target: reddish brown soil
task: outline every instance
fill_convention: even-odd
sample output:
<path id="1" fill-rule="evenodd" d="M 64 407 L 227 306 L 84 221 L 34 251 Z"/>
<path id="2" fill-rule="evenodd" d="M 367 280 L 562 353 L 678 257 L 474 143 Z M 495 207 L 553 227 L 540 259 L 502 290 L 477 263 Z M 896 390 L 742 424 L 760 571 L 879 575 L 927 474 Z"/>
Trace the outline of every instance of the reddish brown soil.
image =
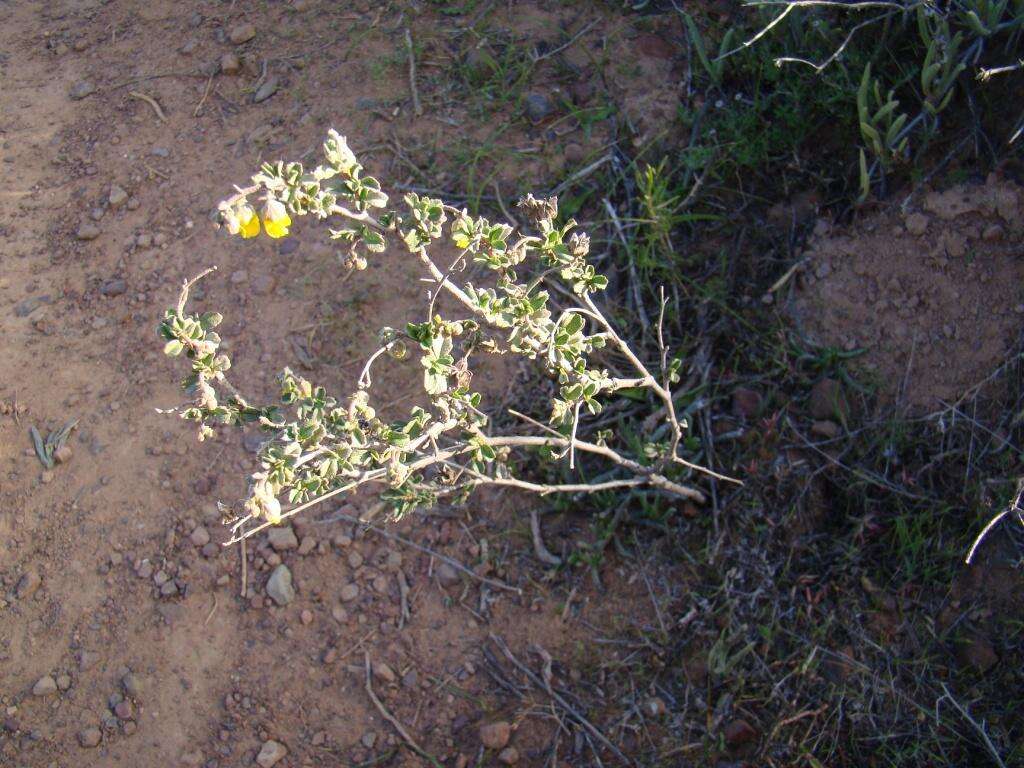
<path id="1" fill-rule="evenodd" d="M 862 348 L 867 352 L 859 361 L 876 382 L 885 401 L 899 400 L 918 409 L 936 410 L 973 390 L 1001 363 L 1017 337 L 1024 311 L 1024 261 L 1021 257 L 1024 232 L 1024 198 L 1016 184 L 993 177 L 979 185 L 964 185 L 924 195 L 920 209 L 904 214 L 885 212 L 863 218 L 844 231 L 829 231 L 827 227 L 810 243 L 794 309 L 801 326 L 816 342 L 849 351 Z"/>
<path id="2" fill-rule="evenodd" d="M 239 549 L 218 546 L 225 537 L 214 502 L 239 498 L 251 458 L 238 436 L 199 448 L 183 424 L 154 410 L 178 404 L 177 370 L 158 350 L 155 325 L 183 279 L 213 264 L 220 270 L 203 284 L 200 305 L 222 311 L 239 379 L 267 397 L 276 368 L 287 363 L 345 392 L 357 372 L 352 366 L 383 324 L 398 325 L 422 289 L 404 276 L 403 255 L 390 253 L 339 290 L 342 271 L 322 235 L 302 228 L 280 245 L 231 241 L 211 226 L 208 213 L 265 158 L 300 156 L 318 145 L 328 126 L 347 134 L 381 178 L 418 182 L 398 146 L 444 147 L 454 125 L 482 131 L 463 111 L 441 110 L 432 63 L 446 61 L 446 19 L 421 19 L 415 34 L 426 47 L 420 69 L 427 115 L 411 116 L 404 60 L 385 62 L 352 50 L 400 52 L 403 18 L 374 4 L 169 2 L 109 3 L 69 0 L 0 6 L 0 135 L 4 188 L 0 200 L 3 272 L 0 276 L 2 509 L 0 513 L 0 706 L 4 707 L 0 764 L 23 766 L 250 766 L 261 743 L 274 738 L 289 750 L 278 766 L 335 765 L 378 758 L 402 742 L 364 692 L 364 653 L 395 672 L 376 676 L 376 693 L 427 750 L 447 761 L 480 753 L 479 723 L 505 717 L 480 660 L 490 632 L 502 636 L 523 659 L 530 644 L 541 646 L 574 673 L 594 667 L 606 652 L 592 638 L 651 619 L 651 589 L 608 570 L 616 589 L 600 599 L 590 577 L 548 579 L 534 558 L 521 506 L 505 496 L 447 516 L 413 518 L 394 529 L 488 574 L 524 586 L 523 595 L 487 590 L 470 578 L 442 587 L 434 558 L 340 523 L 299 528 L 311 551 L 272 553 L 263 538 L 250 542 L 247 595 L 241 598 Z M 513 179 L 540 173 L 570 140 L 599 147 L 600 136 L 547 138 L 521 128 L 502 139 L 509 146 L 533 146 L 514 165 Z M 70 461 L 45 472 L 30 448 L 30 424 L 44 434 L 75 418 Z M 522 764 L 537 764 L 554 726 L 540 717 L 513 721 Z M 278 559 L 292 567 L 299 596 L 284 608 L 269 606 L 263 585 Z M 223 34 L 245 20 L 256 25 L 255 39 L 233 46 Z M 215 64 L 232 51 L 242 58 L 240 75 L 217 74 Z M 251 102 L 257 84 L 277 77 L 279 91 L 261 104 Z M 408 621 L 400 621 L 399 572 L 410 584 Z M 576 531 L 566 524 L 561 534 L 549 527 L 549 548 L 557 551 Z M 537 26 L 581 23 L 530 11 Z M 37 696 L 31 690 L 48 675 L 61 689 Z M 342 605 L 339 593 L 348 582 L 358 585 L 358 598 Z M 115 184 L 130 196 L 115 207 L 108 200 Z M 395 377 L 396 403 L 407 393 Z M 421 762 L 405 751 L 397 764 Z"/>

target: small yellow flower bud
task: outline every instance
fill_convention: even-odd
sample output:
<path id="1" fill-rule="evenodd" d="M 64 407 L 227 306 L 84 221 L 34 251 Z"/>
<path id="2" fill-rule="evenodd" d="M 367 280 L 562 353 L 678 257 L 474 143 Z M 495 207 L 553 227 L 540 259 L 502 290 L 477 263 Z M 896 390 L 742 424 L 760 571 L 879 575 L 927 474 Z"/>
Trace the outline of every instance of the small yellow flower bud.
<path id="1" fill-rule="evenodd" d="M 238 231 L 244 239 L 255 237 L 259 234 L 260 228 L 259 218 L 254 210 L 249 205 L 243 205 L 238 208 L 236 214 L 239 227 Z"/>
<path id="2" fill-rule="evenodd" d="M 280 238 L 288 235 L 291 220 L 286 208 L 281 202 L 271 198 L 267 200 L 262 212 L 263 218 L 264 228 L 268 236 L 272 238 Z"/>

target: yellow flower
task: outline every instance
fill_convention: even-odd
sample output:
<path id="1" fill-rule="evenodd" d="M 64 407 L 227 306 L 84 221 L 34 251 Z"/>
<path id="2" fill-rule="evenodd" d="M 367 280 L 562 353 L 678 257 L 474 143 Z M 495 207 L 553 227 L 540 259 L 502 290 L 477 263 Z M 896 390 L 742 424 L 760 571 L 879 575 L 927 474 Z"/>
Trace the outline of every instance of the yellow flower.
<path id="1" fill-rule="evenodd" d="M 263 216 L 264 228 L 268 236 L 272 238 L 280 238 L 288 235 L 291 222 L 290 217 L 284 205 L 279 201 L 272 199 L 268 199 L 263 209 Z"/>
<path id="2" fill-rule="evenodd" d="M 238 226 L 237 230 L 245 240 L 256 236 L 260 233 L 260 224 L 259 219 L 255 211 L 250 206 L 246 205 L 239 208 L 237 214 Z"/>

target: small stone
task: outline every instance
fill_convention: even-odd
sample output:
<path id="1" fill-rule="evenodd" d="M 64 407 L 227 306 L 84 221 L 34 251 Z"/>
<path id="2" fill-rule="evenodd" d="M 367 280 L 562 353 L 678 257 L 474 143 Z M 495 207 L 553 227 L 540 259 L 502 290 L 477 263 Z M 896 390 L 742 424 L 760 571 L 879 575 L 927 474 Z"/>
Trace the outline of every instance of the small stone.
<path id="1" fill-rule="evenodd" d="M 826 420 L 845 417 L 847 409 L 840 382 L 833 379 L 822 379 L 815 384 L 810 394 L 809 403 L 810 416 L 818 420 Z"/>
<path id="2" fill-rule="evenodd" d="M 121 701 L 115 705 L 114 712 L 117 717 L 122 720 L 128 720 L 133 718 L 133 709 L 129 701 Z"/>
<path id="3" fill-rule="evenodd" d="M 82 241 L 90 241 L 96 239 L 101 234 L 101 230 L 96 224 L 89 222 L 83 222 L 76 231 L 76 237 Z"/>
<path id="4" fill-rule="evenodd" d="M 236 54 L 228 52 L 221 57 L 219 66 L 222 74 L 229 75 L 234 75 L 238 74 L 241 68 L 240 60 Z"/>
<path id="5" fill-rule="evenodd" d="M 252 101 L 257 104 L 267 100 L 273 96 L 278 91 L 279 83 L 276 77 L 269 77 L 257 90 L 253 96 Z"/>
<path id="6" fill-rule="evenodd" d="M 482 725 L 479 730 L 479 734 L 481 742 L 485 748 L 493 750 L 502 750 L 507 746 L 511 736 L 511 725 L 506 721 L 499 721 Z"/>
<path id="7" fill-rule="evenodd" d="M 651 697 L 644 702 L 643 709 L 648 716 L 656 718 L 664 715 L 667 710 L 665 703 L 660 697 Z"/>
<path id="8" fill-rule="evenodd" d="M 267 740 L 262 745 L 256 759 L 256 763 L 262 768 L 271 768 L 284 757 L 287 755 L 288 749 L 282 744 L 273 740 Z"/>
<path id="9" fill-rule="evenodd" d="M 810 430 L 812 434 L 828 439 L 833 439 L 838 437 L 841 433 L 841 429 L 839 425 L 830 420 L 819 420 L 813 422 Z"/>
<path id="10" fill-rule="evenodd" d="M 727 724 L 723 731 L 723 735 L 726 745 L 731 748 L 736 748 L 750 743 L 757 740 L 758 736 L 758 732 L 746 721 L 742 719 L 737 719 Z"/>
<path id="11" fill-rule="evenodd" d="M 547 96 L 539 93 L 531 93 L 526 95 L 524 102 L 524 111 L 526 115 L 532 122 L 537 123 L 549 116 L 554 110 L 553 104 Z"/>
<path id="12" fill-rule="evenodd" d="M 267 595 L 273 599 L 280 607 L 289 604 L 295 598 L 295 590 L 292 581 L 292 574 L 286 565 L 282 564 L 277 566 L 272 573 L 270 578 L 267 583 L 266 588 Z"/>
<path id="13" fill-rule="evenodd" d="M 253 39 L 257 33 L 255 26 L 251 23 L 246 22 L 235 25 L 229 32 L 229 38 L 231 42 L 236 45 L 240 45 Z"/>
<path id="14" fill-rule="evenodd" d="M 127 288 L 125 279 L 121 278 L 114 278 L 104 283 L 100 288 L 101 294 L 108 297 L 114 297 L 122 295 L 125 293 Z"/>
<path id="15" fill-rule="evenodd" d="M 460 583 L 461 579 L 459 573 L 451 564 L 445 562 L 440 564 L 436 571 L 436 575 L 441 586 L 446 587 L 451 587 Z"/>
<path id="16" fill-rule="evenodd" d="M 313 615 L 311 611 L 307 609 L 302 609 L 300 616 L 301 623 L 304 625 L 309 625 L 313 620 Z"/>
<path id="17" fill-rule="evenodd" d="M 128 672 L 121 677 L 121 684 L 126 694 L 133 698 L 138 699 L 142 691 L 141 682 L 134 673 Z"/>
<path id="18" fill-rule="evenodd" d="M 149 579 L 153 574 L 153 564 L 148 560 L 144 560 L 139 566 L 136 571 L 136 575 L 140 578 L 145 579 Z"/>
<path id="19" fill-rule="evenodd" d="M 86 748 L 96 748 L 100 743 L 102 738 L 102 734 L 99 728 L 95 727 L 88 727 L 78 732 L 78 740 L 81 747 Z"/>
<path id="20" fill-rule="evenodd" d="M 756 391 L 746 387 L 739 387 L 733 392 L 732 405 L 731 409 L 734 416 L 745 418 L 753 418 L 758 415 L 762 406 L 762 396 Z"/>
<path id="21" fill-rule="evenodd" d="M 344 602 L 350 602 L 356 599 L 359 593 L 359 588 L 356 584 L 350 583 L 343 586 L 340 591 L 340 599 Z"/>
<path id="22" fill-rule="evenodd" d="M 300 245 L 300 243 L 298 239 L 294 237 L 289 237 L 282 242 L 278 247 L 279 255 L 290 255 L 297 251 Z"/>
<path id="23" fill-rule="evenodd" d="M 271 527 L 268 532 L 268 540 L 272 548 L 276 551 L 285 551 L 295 549 L 300 546 L 292 525 Z"/>
<path id="24" fill-rule="evenodd" d="M 72 86 L 69 92 L 69 95 L 72 100 L 81 100 L 93 94 L 96 90 L 96 86 L 91 81 L 79 81 Z"/>
<path id="25" fill-rule="evenodd" d="M 307 555 L 316 548 L 316 539 L 312 536 L 304 536 L 302 540 L 297 553 L 301 556 Z"/>
<path id="26" fill-rule="evenodd" d="M 150 149 L 150 154 L 155 157 L 165 158 L 169 157 L 170 153 L 169 148 L 160 146 L 155 146 Z"/>
<path id="27" fill-rule="evenodd" d="M 160 595 L 163 597 L 171 597 L 179 593 L 178 587 L 175 581 L 169 580 L 160 587 Z"/>
<path id="28" fill-rule="evenodd" d="M 674 58 L 678 51 L 677 47 L 663 37 L 653 33 L 646 32 L 638 35 L 633 42 L 636 52 L 642 56 L 670 61 Z"/>
<path id="29" fill-rule="evenodd" d="M 82 671 L 87 671 L 93 667 L 99 660 L 99 653 L 83 650 L 79 654 L 79 669 Z"/>
<path id="30" fill-rule="evenodd" d="M 169 235 L 165 232 L 159 232 L 154 235 L 153 240 L 154 246 L 160 247 L 166 245 L 169 241 Z"/>
<path id="31" fill-rule="evenodd" d="M 362 735 L 361 739 L 361 743 L 364 747 L 368 749 L 372 749 L 375 745 L 377 740 L 377 736 L 375 732 L 369 731 Z"/>
<path id="32" fill-rule="evenodd" d="M 19 580 L 15 591 L 16 597 L 20 600 L 32 597 L 41 585 L 42 579 L 38 572 L 34 570 L 30 570 L 25 572 Z"/>
<path id="33" fill-rule="evenodd" d="M 50 675 L 46 675 L 38 680 L 33 687 L 32 692 L 33 695 L 39 697 L 51 694 L 58 690 L 57 684 L 54 678 Z"/>
<path id="34" fill-rule="evenodd" d="M 905 224 L 908 232 L 915 236 L 920 236 L 926 232 L 928 225 L 928 218 L 924 214 L 918 213 L 913 213 L 906 217 Z"/>
<path id="35" fill-rule="evenodd" d="M 178 49 L 181 54 L 186 56 L 190 55 L 194 52 L 197 47 L 198 42 L 193 38 L 188 40 Z"/>
<path id="36" fill-rule="evenodd" d="M 350 546 L 352 542 L 351 537 L 343 534 L 339 534 L 332 539 L 332 543 L 339 548 L 346 548 Z"/>
<path id="37" fill-rule="evenodd" d="M 977 673 L 982 674 L 986 673 L 998 663 L 999 659 L 993 646 L 986 638 L 979 636 L 972 636 L 962 643 L 958 650 L 958 655 L 962 664 L 970 668 Z"/>
<path id="38" fill-rule="evenodd" d="M 56 677 L 56 683 L 59 690 L 66 691 L 70 689 L 72 682 L 70 675 L 66 674 L 61 674 Z"/>
<path id="39" fill-rule="evenodd" d="M 519 761 L 519 751 L 514 747 L 511 746 L 501 750 L 498 756 L 498 760 L 505 765 L 512 765 Z"/>
<path id="40" fill-rule="evenodd" d="M 401 682 L 403 687 L 411 689 L 415 689 L 418 683 L 418 674 L 415 669 L 411 669 L 402 676 Z"/>
<path id="41" fill-rule="evenodd" d="M 331 613 L 333 619 L 339 623 L 343 623 L 347 621 L 348 617 L 347 611 L 340 606 L 337 605 L 332 608 Z"/>
<path id="42" fill-rule="evenodd" d="M 389 684 L 394 684 L 398 680 L 397 676 L 390 666 L 384 662 L 377 662 L 373 664 L 373 674 L 377 677 Z"/>
<path id="43" fill-rule="evenodd" d="M 364 560 L 363 556 L 357 550 L 349 553 L 347 560 L 349 566 L 353 569 L 358 569 L 363 564 Z"/>
<path id="44" fill-rule="evenodd" d="M 210 535 L 208 531 L 204 526 L 200 525 L 195 528 L 190 535 L 190 540 L 194 546 L 201 548 L 210 542 Z"/>
<path id="45" fill-rule="evenodd" d="M 109 191 L 108 198 L 109 205 L 113 208 L 117 208 L 128 200 L 128 193 L 123 188 L 118 185 L 112 185 Z"/>
<path id="46" fill-rule="evenodd" d="M 565 146 L 562 152 L 566 162 L 571 165 L 576 165 L 583 161 L 586 156 L 586 152 L 582 146 L 576 143 L 570 143 Z"/>
<path id="47" fill-rule="evenodd" d="M 1004 228 L 998 224 L 993 224 L 986 227 L 982 233 L 982 239 L 987 242 L 996 242 L 1002 240 L 1005 233 Z"/>

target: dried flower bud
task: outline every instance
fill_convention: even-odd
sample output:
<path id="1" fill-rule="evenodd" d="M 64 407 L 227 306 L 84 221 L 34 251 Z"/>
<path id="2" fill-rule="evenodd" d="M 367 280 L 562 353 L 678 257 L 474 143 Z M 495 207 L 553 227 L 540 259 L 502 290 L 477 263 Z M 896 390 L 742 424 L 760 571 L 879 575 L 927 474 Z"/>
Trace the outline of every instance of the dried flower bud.
<path id="1" fill-rule="evenodd" d="M 518 206 L 532 223 L 539 226 L 543 222 L 550 222 L 557 214 L 557 197 L 538 199 L 531 194 L 527 194 L 527 196 L 519 201 Z"/>
<path id="2" fill-rule="evenodd" d="M 572 255 L 578 258 L 586 257 L 590 250 L 590 236 L 584 233 L 573 233 L 569 239 L 569 248 Z"/>

